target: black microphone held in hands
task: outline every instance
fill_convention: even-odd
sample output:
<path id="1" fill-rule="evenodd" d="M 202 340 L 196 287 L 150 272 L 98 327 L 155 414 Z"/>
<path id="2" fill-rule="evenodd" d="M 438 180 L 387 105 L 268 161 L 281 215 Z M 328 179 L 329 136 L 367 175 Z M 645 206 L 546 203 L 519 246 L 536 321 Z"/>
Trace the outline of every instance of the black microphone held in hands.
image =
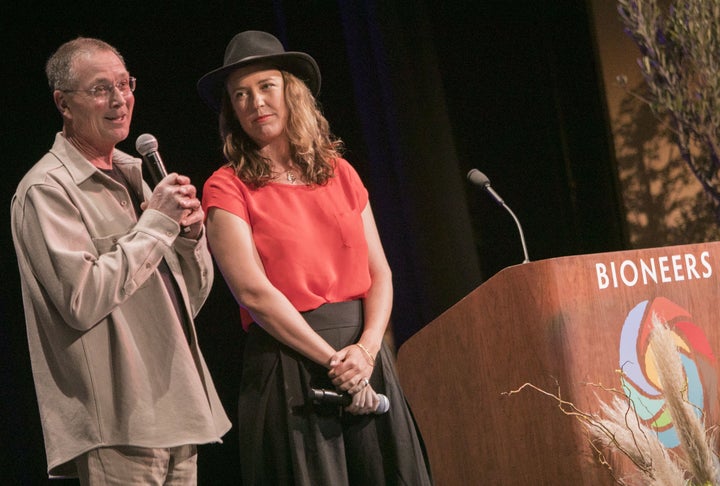
<path id="1" fill-rule="evenodd" d="M 147 168 L 154 185 L 157 185 L 168 174 L 158 151 L 158 144 L 157 140 L 153 135 L 145 133 L 139 136 L 136 141 L 136 149 L 143 159 Z"/>
<path id="2" fill-rule="evenodd" d="M 520 222 L 514 213 L 505 203 L 496 191 L 491 187 L 489 178 L 483 173 L 477 169 L 473 168 L 468 172 L 467 177 L 468 180 L 475 185 L 479 186 L 491 195 L 496 202 L 507 210 L 514 220 L 519 231 L 524 257 L 523 263 L 529 263 L 529 258 L 524 235 Z"/>
<path id="3" fill-rule="evenodd" d="M 164 178 L 168 175 L 167 171 L 158 151 L 158 143 L 156 138 L 150 134 L 146 133 L 139 136 L 136 140 L 136 149 L 142 157 L 154 186 L 155 186 Z M 190 231 L 190 227 L 181 227 L 181 233 L 187 233 Z"/>
<path id="4" fill-rule="evenodd" d="M 314 402 L 320 404 L 326 404 L 343 406 L 344 407 L 350 405 L 352 398 L 349 394 L 341 394 L 331 390 L 311 388 L 309 394 L 309 399 Z M 383 414 L 387 412 L 390 406 L 389 400 L 384 394 L 377 394 L 380 401 L 373 414 Z"/>

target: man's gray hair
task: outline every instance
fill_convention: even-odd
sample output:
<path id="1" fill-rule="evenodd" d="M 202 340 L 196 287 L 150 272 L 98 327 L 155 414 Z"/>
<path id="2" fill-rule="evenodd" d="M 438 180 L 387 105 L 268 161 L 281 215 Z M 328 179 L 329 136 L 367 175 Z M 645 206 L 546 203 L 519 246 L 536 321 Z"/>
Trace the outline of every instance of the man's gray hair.
<path id="1" fill-rule="evenodd" d="M 78 37 L 61 45 L 52 56 L 48 59 L 45 69 L 49 85 L 51 90 L 71 89 L 76 81 L 75 74 L 72 69 L 74 60 L 83 55 L 89 55 L 99 51 L 108 51 L 112 52 L 125 64 L 123 57 L 114 47 L 103 41 L 95 38 Z"/>

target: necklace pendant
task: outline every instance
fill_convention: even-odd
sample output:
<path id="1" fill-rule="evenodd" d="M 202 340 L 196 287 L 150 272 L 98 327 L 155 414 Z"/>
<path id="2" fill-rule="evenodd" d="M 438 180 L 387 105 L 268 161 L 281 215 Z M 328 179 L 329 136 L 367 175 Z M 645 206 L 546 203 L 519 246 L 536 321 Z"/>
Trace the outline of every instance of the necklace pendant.
<path id="1" fill-rule="evenodd" d="M 287 174 L 287 180 L 292 184 L 294 184 L 296 180 L 296 177 L 292 171 L 288 171 Z"/>

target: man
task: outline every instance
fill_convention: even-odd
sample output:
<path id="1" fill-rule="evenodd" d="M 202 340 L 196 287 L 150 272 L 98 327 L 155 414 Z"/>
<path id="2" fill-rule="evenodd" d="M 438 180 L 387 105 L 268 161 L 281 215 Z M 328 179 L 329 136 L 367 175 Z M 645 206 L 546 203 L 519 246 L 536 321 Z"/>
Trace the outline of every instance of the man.
<path id="1" fill-rule="evenodd" d="M 129 75 L 122 56 L 111 46 L 97 39 L 79 38 L 63 44 L 49 60 L 46 69 L 55 104 L 63 119 L 62 132 L 57 134 L 52 149 L 23 177 L 12 200 L 12 232 L 19 263 L 31 361 L 44 435 L 49 476 L 79 476 L 81 484 L 197 484 L 197 444 L 217 442 L 230 427 L 199 348 L 193 320 L 212 287 L 213 273 L 202 222 L 204 214 L 188 177 L 170 173 L 152 191 L 141 179 L 141 161 L 114 148 L 128 136 L 134 104 L 135 79 Z"/>

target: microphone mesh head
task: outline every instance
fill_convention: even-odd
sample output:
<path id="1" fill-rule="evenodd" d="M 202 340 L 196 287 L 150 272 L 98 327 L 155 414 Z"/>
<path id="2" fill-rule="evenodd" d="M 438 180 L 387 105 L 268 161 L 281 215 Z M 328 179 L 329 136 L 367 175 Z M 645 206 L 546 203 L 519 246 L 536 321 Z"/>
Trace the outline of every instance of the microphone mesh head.
<path id="1" fill-rule="evenodd" d="M 136 141 L 136 149 L 140 155 L 144 156 L 147 154 L 158 150 L 158 143 L 156 138 L 150 134 L 146 133 L 139 136 Z"/>
<path id="2" fill-rule="evenodd" d="M 380 401 L 375 411 L 376 414 L 382 414 L 386 413 L 389 409 L 390 408 L 390 404 L 389 400 L 386 396 L 382 394 L 378 394 L 378 399 L 379 397 Z"/>
<path id="3" fill-rule="evenodd" d="M 483 173 L 477 169 L 471 169 L 467 175 L 467 179 L 472 183 L 482 187 L 490 185 L 490 181 L 488 177 Z"/>

